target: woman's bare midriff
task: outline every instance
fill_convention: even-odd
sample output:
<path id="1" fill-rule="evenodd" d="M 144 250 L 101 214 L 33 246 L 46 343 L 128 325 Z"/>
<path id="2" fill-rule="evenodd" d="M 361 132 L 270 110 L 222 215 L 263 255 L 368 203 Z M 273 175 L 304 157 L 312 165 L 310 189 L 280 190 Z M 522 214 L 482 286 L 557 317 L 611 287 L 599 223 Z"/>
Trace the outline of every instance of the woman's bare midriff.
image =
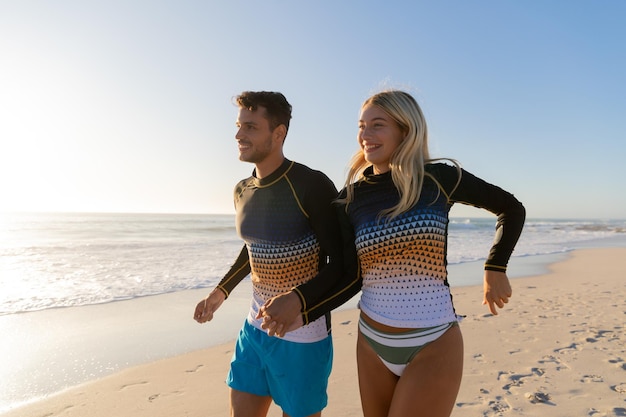
<path id="1" fill-rule="evenodd" d="M 373 328 L 379 331 L 387 333 L 402 333 L 411 331 L 416 329 L 414 328 L 400 328 L 386 325 L 378 322 L 368 316 L 361 310 L 360 316 L 365 322 Z"/>

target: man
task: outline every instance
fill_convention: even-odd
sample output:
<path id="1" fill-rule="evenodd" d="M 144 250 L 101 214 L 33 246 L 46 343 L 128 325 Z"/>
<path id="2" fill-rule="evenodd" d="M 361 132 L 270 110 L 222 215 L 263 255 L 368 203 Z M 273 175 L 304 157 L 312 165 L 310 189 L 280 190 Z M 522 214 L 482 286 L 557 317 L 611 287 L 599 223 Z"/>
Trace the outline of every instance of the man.
<path id="1" fill-rule="evenodd" d="M 194 319 L 201 323 L 211 320 L 214 313 L 242 279 L 251 274 L 253 297 L 250 311 L 238 338 L 227 380 L 230 390 L 231 417 L 265 416 L 273 399 L 289 417 L 321 416 L 321 411 L 327 404 L 326 388 L 332 365 L 332 340 L 330 334 L 330 310 L 345 301 L 323 294 L 333 294 L 332 287 L 342 280 L 342 251 L 341 234 L 332 201 L 337 197 L 337 191 L 330 179 L 322 173 L 286 159 L 282 152 L 291 117 L 291 106 L 280 92 L 247 92 L 235 97 L 239 108 L 236 138 L 239 150 L 239 159 L 256 165 L 252 176 L 239 182 L 234 191 L 237 231 L 245 244 L 235 263 L 213 291 L 196 306 Z M 296 320 L 276 328 L 264 311 L 273 301 L 277 311 L 301 311 Z M 275 334 L 283 337 L 270 337 Z"/>

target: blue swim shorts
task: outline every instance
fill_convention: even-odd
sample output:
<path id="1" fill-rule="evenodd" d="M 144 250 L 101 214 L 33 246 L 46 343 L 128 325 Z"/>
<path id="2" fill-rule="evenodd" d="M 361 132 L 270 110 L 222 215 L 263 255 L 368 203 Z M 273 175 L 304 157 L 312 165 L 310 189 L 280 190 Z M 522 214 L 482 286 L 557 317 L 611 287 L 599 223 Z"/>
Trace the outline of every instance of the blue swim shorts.
<path id="1" fill-rule="evenodd" d="M 277 337 L 271 337 L 265 332 L 254 327 L 246 320 L 239 334 L 226 383 L 232 389 L 260 396 L 271 396 L 275 403 L 287 414 L 292 417 L 305 417 L 323 410 L 327 404 L 327 386 L 332 366 L 333 352 L 332 340 L 330 336 L 323 340 L 311 343 L 301 343 L 286 341 Z"/>

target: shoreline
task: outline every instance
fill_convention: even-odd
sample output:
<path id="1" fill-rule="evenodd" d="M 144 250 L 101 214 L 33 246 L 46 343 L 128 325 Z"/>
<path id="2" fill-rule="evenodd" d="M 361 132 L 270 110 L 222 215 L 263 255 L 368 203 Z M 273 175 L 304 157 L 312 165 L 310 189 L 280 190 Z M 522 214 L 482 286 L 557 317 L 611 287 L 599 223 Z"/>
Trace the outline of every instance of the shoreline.
<path id="1" fill-rule="evenodd" d="M 570 352 L 591 360 L 581 347 L 585 344 L 600 346 L 600 342 L 616 342 L 619 324 L 623 335 L 625 287 L 619 272 L 626 271 L 626 248 L 575 249 L 547 267 L 548 272 L 536 276 L 512 279 L 514 297 L 498 317 L 491 316 L 482 304 L 482 286 L 458 286 L 450 279 L 457 312 L 468 316 L 461 322 L 466 346 L 466 364 L 464 378 L 453 416 L 478 415 L 462 411 L 472 409 L 516 411 L 515 401 L 532 404 L 524 395 L 541 395 L 541 388 L 547 389 L 547 370 L 566 369 L 562 356 Z M 155 306 L 154 299 L 114 306 L 118 313 L 125 315 L 132 332 L 139 332 L 145 322 L 156 321 L 165 329 L 169 326 L 183 326 L 173 339 L 167 331 L 158 336 L 135 333 L 129 342 L 144 337 L 149 340 L 140 347 L 127 344 L 122 349 L 136 349 L 136 354 L 145 355 L 148 347 L 166 349 L 184 344 L 189 351 L 152 358 L 143 356 L 144 363 L 123 365 L 101 377 L 88 379 L 79 385 L 62 388 L 61 392 L 44 394 L 43 398 L 0 412 L 3 417 L 26 417 L 88 415 L 97 416 L 149 415 L 177 415 L 184 409 L 190 416 L 227 414 L 228 392 L 224 382 L 232 349 L 232 343 L 247 312 L 249 293 L 244 286 L 236 290 L 222 307 L 214 321 L 202 327 L 191 319 L 192 306 L 205 295 L 207 289 L 168 294 L 168 306 Z M 326 415 L 361 415 L 353 349 L 355 345 L 357 309 L 349 305 L 333 313 L 333 334 L 335 346 L 335 362 L 329 390 L 329 405 Z M 604 289 L 596 294 L 599 300 L 614 297 L 614 304 L 622 309 L 613 328 L 597 329 L 594 335 L 568 343 L 568 339 L 589 330 L 590 314 L 567 335 L 558 320 L 571 318 L 570 310 L 581 311 L 595 299 L 582 304 L 586 291 L 611 283 L 617 288 Z M 110 308 L 81 307 L 81 319 L 73 318 L 92 333 L 92 327 L 105 332 L 103 340 L 110 342 L 117 329 L 106 317 Z M 513 365 L 521 365 L 544 340 L 535 336 L 537 324 L 548 325 L 549 331 L 541 330 L 542 337 L 552 338 L 559 333 L 558 346 L 521 372 L 512 370 Z M 615 372 L 626 370 L 626 354 L 622 335 L 622 350 L 613 352 L 610 359 L 602 360 L 600 366 L 612 366 Z M 620 380 L 612 382 L 615 406 L 626 410 L 626 395 L 621 393 L 622 387 L 626 393 L 626 375 Z M 591 369 L 579 378 L 589 380 L 582 389 L 586 394 L 593 386 L 602 386 Z M 535 392 L 517 393 L 517 388 L 532 380 L 540 382 Z M 561 292 L 567 293 L 571 305 L 547 303 L 546 298 L 561 297 Z M 496 335 L 500 344 L 511 344 L 508 352 L 498 352 L 496 346 L 485 346 Z M 55 336 L 55 312 L 51 312 L 46 323 L 40 325 Z M 613 278 L 608 282 L 593 283 L 596 270 Z M 488 376 L 494 377 L 497 387 L 478 388 Z M 91 362 L 78 367 L 86 373 L 103 364 Z M 499 354 L 505 354 L 499 371 L 493 368 L 494 358 Z M 170 404 L 167 413 L 152 407 L 163 402 Z M 577 278 L 563 285 L 555 283 L 555 279 L 568 279 L 567 274 Z M 83 351 L 100 347 L 80 340 Z M 215 403 L 215 414 L 210 414 L 207 402 Z M 201 339 L 198 349 L 187 339 Z M 69 309 L 61 309 L 69 317 L 78 315 Z M 181 324 L 177 314 L 182 314 L 188 322 Z M 20 358 L 5 356 L 11 358 L 11 363 L 20 363 Z M 120 408 L 127 398 L 129 409 Z M 56 352 L 56 360 L 68 352 Z M 273 407 L 270 416 L 281 414 Z M 604 383 L 613 379 L 600 376 Z M 505 391 L 491 399 L 492 393 Z M 216 330 L 218 326 L 224 327 L 224 333 Z M 576 412 L 557 415 L 581 415 Z M 622 414 L 587 414 L 596 416 Z M 554 398 L 558 394 L 544 393 Z M 144 402 L 145 408 L 137 409 Z M 212 347 L 206 348 L 207 340 Z"/>

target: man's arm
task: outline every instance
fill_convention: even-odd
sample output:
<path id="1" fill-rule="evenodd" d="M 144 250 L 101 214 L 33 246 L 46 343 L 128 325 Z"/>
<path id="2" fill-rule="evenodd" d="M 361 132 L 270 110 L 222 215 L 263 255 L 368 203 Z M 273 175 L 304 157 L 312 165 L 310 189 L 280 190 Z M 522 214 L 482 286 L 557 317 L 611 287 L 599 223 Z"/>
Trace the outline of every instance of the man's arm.
<path id="1" fill-rule="evenodd" d="M 247 247 L 244 245 L 237 259 L 229 271 L 208 296 L 198 303 L 194 311 L 194 319 L 200 323 L 204 323 L 211 320 L 215 312 L 232 291 L 250 272 L 250 265 Z"/>
<path id="2" fill-rule="evenodd" d="M 227 298 L 235 287 L 247 276 L 251 273 L 251 269 L 247 247 L 248 246 L 244 245 L 237 259 L 228 272 L 218 284 L 216 288 L 220 290 L 224 293 L 226 298 Z"/>

